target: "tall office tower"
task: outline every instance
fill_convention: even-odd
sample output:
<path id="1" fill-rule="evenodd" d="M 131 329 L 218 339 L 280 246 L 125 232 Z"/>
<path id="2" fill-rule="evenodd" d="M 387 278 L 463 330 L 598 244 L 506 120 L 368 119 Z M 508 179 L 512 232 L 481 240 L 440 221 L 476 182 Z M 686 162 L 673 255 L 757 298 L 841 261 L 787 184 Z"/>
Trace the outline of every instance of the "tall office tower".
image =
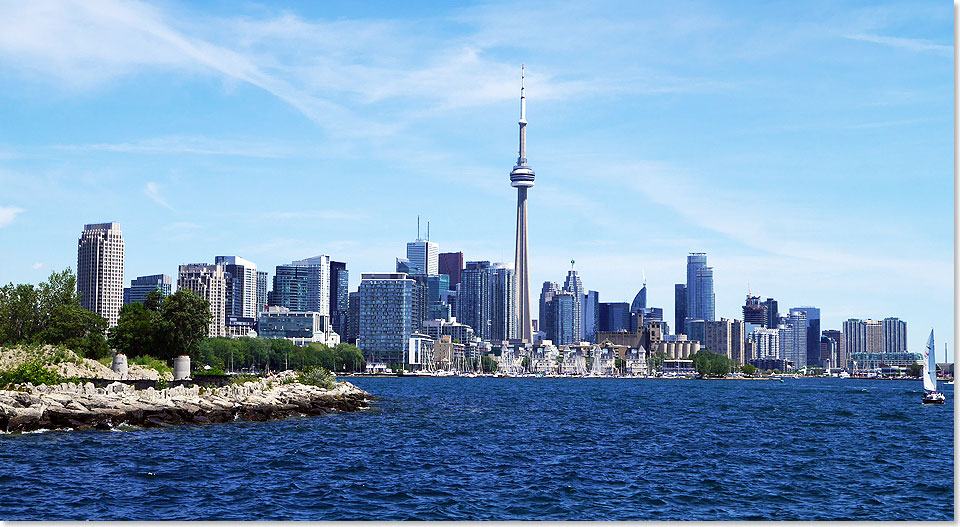
<path id="1" fill-rule="evenodd" d="M 836 343 L 835 357 L 832 358 L 832 367 L 847 369 L 848 367 L 848 358 L 843 347 L 843 332 L 839 330 L 823 330 L 822 335 L 835 341 Z"/>
<path id="2" fill-rule="evenodd" d="M 631 312 L 636 313 L 641 313 L 647 306 L 647 291 L 645 277 L 644 275 L 643 283 L 642 287 L 635 297 L 631 305 Z"/>
<path id="3" fill-rule="evenodd" d="M 772 329 L 776 329 L 780 322 L 778 308 L 778 302 L 774 299 L 768 297 L 763 303 L 767 309 L 767 322 L 765 327 Z"/>
<path id="4" fill-rule="evenodd" d="M 145 302 L 148 294 L 154 291 L 159 291 L 162 297 L 166 297 L 172 294 L 172 277 L 164 274 L 137 277 L 137 278 L 131 281 L 131 287 L 123 289 L 123 305 L 139 302 Z"/>
<path id="5" fill-rule="evenodd" d="M 576 295 L 569 291 L 564 290 L 554 294 L 547 307 L 551 310 L 551 317 L 553 325 L 552 331 L 548 331 L 548 335 L 553 334 L 553 344 L 560 346 L 580 343 L 576 333 L 579 326 L 579 321 L 575 311 Z"/>
<path id="6" fill-rule="evenodd" d="M 283 306 L 297 312 L 316 312 L 322 315 L 325 320 L 329 320 L 330 292 L 330 257 L 325 254 L 307 259 L 295 261 L 290 264 L 277 266 L 274 281 L 273 294 L 271 299 L 272 305 Z"/>
<path id="7" fill-rule="evenodd" d="M 882 351 L 885 353 L 898 353 L 907 351 L 907 330 L 906 323 L 898 318 L 894 317 L 889 317 L 881 320 L 882 330 Z"/>
<path id="8" fill-rule="evenodd" d="M 767 310 L 767 305 L 760 302 L 760 296 L 752 296 L 748 293 L 743 309 L 743 321 L 758 326 L 767 327 L 768 323 Z"/>
<path id="9" fill-rule="evenodd" d="M 516 280 L 513 270 L 500 263 L 494 263 L 490 271 L 490 311 L 491 329 L 490 340 L 495 341 L 503 341 L 517 338 L 518 332 L 518 319 L 516 311 Z"/>
<path id="10" fill-rule="evenodd" d="M 582 340 L 583 336 L 581 324 L 582 314 L 582 301 L 584 293 L 584 288 L 580 279 L 574 268 L 575 261 L 571 259 L 571 267 L 565 280 L 564 286 L 563 290 L 569 292 L 573 295 L 573 335 L 574 343 L 578 343 Z"/>
<path id="11" fill-rule="evenodd" d="M 330 316 L 334 332 L 344 338 L 347 330 L 347 321 L 349 306 L 348 300 L 349 290 L 349 273 L 344 262 L 330 261 L 330 268 L 329 302 Z"/>
<path id="12" fill-rule="evenodd" d="M 258 273 L 256 264 L 238 256 L 215 256 L 215 264 L 223 266 L 227 281 L 225 307 L 226 316 L 253 318 L 257 316 L 257 279 Z"/>
<path id="13" fill-rule="evenodd" d="M 687 317 L 686 303 L 687 293 L 686 284 L 675 284 L 675 333 L 679 334 L 684 331 L 684 321 Z"/>
<path id="14" fill-rule="evenodd" d="M 519 122 L 519 153 L 517 162 L 510 174 L 511 186 L 518 189 L 515 264 L 514 268 L 517 278 L 517 311 L 519 319 L 519 337 L 523 342 L 532 343 L 532 336 L 528 252 L 527 201 L 527 190 L 534 186 L 535 175 L 533 169 L 527 165 L 525 128 L 527 123 L 525 113 L 524 70 L 522 65 L 521 74 L 520 117 Z"/>
<path id="15" fill-rule="evenodd" d="M 356 344 L 359 333 L 360 305 L 360 295 L 359 291 L 349 293 L 348 299 L 349 309 L 348 307 L 347 327 L 345 339 L 348 344 Z"/>
<path id="16" fill-rule="evenodd" d="M 449 286 L 449 276 L 445 274 L 440 274 L 436 275 L 430 275 L 426 277 L 427 288 L 426 293 L 427 315 L 424 320 L 444 319 L 448 321 L 452 315 L 452 311 L 451 307 L 448 303 L 448 299 L 450 295 Z"/>
<path id="17" fill-rule="evenodd" d="M 439 274 L 438 260 L 439 256 L 438 244 L 427 240 L 418 239 L 418 240 L 407 243 L 406 254 L 406 258 L 410 261 L 412 265 L 419 269 L 421 274 L 434 275 Z"/>
<path id="18" fill-rule="evenodd" d="M 599 303 L 599 317 L 598 332 L 611 332 L 628 331 L 630 326 L 630 305 L 625 302 L 607 302 L 603 303 Z"/>
<path id="19" fill-rule="evenodd" d="M 796 311 L 803 311 L 805 314 L 806 326 L 805 330 L 806 332 L 805 336 L 806 342 L 805 346 L 806 352 L 806 365 L 813 366 L 819 365 L 821 328 L 820 327 L 820 312 L 819 308 L 804 306 L 802 307 L 791 308 L 791 312 Z"/>
<path id="20" fill-rule="evenodd" d="M 539 301 L 539 312 L 538 317 L 539 325 L 539 329 L 545 333 L 545 338 L 549 340 L 555 340 L 556 336 L 552 333 L 555 328 L 551 302 L 554 295 L 560 291 L 560 287 L 558 283 L 547 281 L 543 283 Z"/>
<path id="21" fill-rule="evenodd" d="M 265 310 L 268 303 L 268 272 L 264 271 L 257 271 L 257 318 Z"/>
<path id="22" fill-rule="evenodd" d="M 808 325 L 807 316 L 807 312 L 803 310 L 790 309 L 786 326 L 791 328 L 788 341 L 784 342 L 783 336 L 781 334 L 781 344 L 785 350 L 785 354 L 784 358 L 793 363 L 795 369 L 801 369 L 807 366 L 808 349 L 807 346 L 807 329 Z"/>
<path id="23" fill-rule="evenodd" d="M 687 258 L 687 285 L 686 318 L 708 320 L 715 320 L 715 299 L 713 283 L 713 269 L 706 266 L 706 253 L 690 253 Z"/>
<path id="24" fill-rule="evenodd" d="M 381 362 L 389 364 L 406 364 L 406 353 L 413 330 L 413 291 L 415 282 L 402 273 L 362 273 L 359 288 L 360 303 L 359 330 L 357 345 L 362 351 L 368 363 Z"/>
<path id="25" fill-rule="evenodd" d="M 448 275 L 449 279 L 449 289 L 454 292 L 457 286 L 460 282 L 461 276 L 461 272 L 464 266 L 464 256 L 462 252 L 453 252 L 451 253 L 440 253 L 438 260 L 438 273 Z"/>
<path id="26" fill-rule="evenodd" d="M 476 336 L 483 340 L 489 340 L 491 335 L 490 304 L 490 281 L 491 265 L 489 261 L 469 261 L 462 272 L 457 298 L 459 315 L 458 322 L 468 325 L 473 328 Z"/>
<path id="27" fill-rule="evenodd" d="M 209 302 L 209 307 L 212 318 L 208 327 L 208 337 L 226 337 L 226 293 L 227 283 L 225 270 L 223 265 L 198 263 L 192 264 L 180 265 L 177 286 L 178 290 L 188 290 L 193 292 Z"/>
<path id="28" fill-rule="evenodd" d="M 776 328 L 755 327 L 750 337 L 754 344 L 755 358 L 759 359 L 768 358 L 781 358 L 780 331 Z"/>
<path id="29" fill-rule="evenodd" d="M 826 336 L 821 336 L 820 343 L 820 364 L 825 367 L 829 367 L 833 368 L 837 367 L 837 356 L 838 342 L 833 338 Z"/>
<path id="30" fill-rule="evenodd" d="M 583 296 L 582 309 L 582 316 L 581 325 L 583 332 L 583 339 L 590 342 L 595 342 L 599 324 L 599 307 L 598 292 L 590 290 Z"/>
<path id="31" fill-rule="evenodd" d="M 124 278 L 124 243 L 118 222 L 96 224 L 86 224 L 78 242 L 77 287 L 82 307 L 99 315 L 106 319 L 109 327 L 116 326 L 123 300 Z"/>

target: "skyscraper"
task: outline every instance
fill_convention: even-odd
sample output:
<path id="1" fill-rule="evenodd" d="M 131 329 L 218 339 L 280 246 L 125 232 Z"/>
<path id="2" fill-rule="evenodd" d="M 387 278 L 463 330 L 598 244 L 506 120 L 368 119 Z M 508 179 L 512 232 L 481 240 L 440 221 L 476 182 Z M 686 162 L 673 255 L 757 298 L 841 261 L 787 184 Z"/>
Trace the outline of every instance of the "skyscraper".
<path id="1" fill-rule="evenodd" d="M 806 367 L 808 363 L 808 327 L 807 310 L 803 309 L 795 308 L 789 311 L 787 326 L 791 327 L 788 337 L 785 342 L 783 336 L 781 336 L 781 344 L 784 349 L 784 357 L 789 361 L 793 362 L 793 367 L 798 370 Z M 817 322 L 817 338 L 816 342 L 817 352 L 817 356 L 819 356 L 819 322 Z M 817 309 L 817 317 L 819 317 L 819 312 Z"/>
<path id="2" fill-rule="evenodd" d="M 491 332 L 490 310 L 490 281 L 491 265 L 489 261 L 469 261 L 462 273 L 457 298 L 459 315 L 458 321 L 468 325 L 474 329 L 475 335 L 483 340 L 489 340 Z"/>
<path id="3" fill-rule="evenodd" d="M 883 345 L 883 353 L 899 353 L 907 351 L 907 330 L 906 323 L 898 318 L 894 317 L 886 317 L 881 322 L 883 335 L 882 339 Z"/>
<path id="4" fill-rule="evenodd" d="M 546 340 L 555 340 L 556 336 L 552 333 L 555 327 L 553 316 L 552 307 L 550 303 L 554 295 L 560 291 L 560 285 L 554 282 L 547 281 L 543 283 L 539 301 L 539 330 L 544 332 Z"/>
<path id="5" fill-rule="evenodd" d="M 413 266 L 419 269 L 421 274 L 434 275 L 439 274 L 438 265 L 439 252 L 437 243 L 426 240 L 418 239 L 418 240 L 407 243 L 406 254 L 407 258 Z"/>
<path id="6" fill-rule="evenodd" d="M 599 324 L 599 302 L 598 298 L 599 292 L 590 290 L 583 296 L 582 309 L 582 318 L 581 323 L 583 339 L 594 343 Z"/>
<path id="7" fill-rule="evenodd" d="M 172 294 L 172 277 L 164 274 L 137 277 L 131 281 L 131 287 L 123 289 L 123 305 L 139 302 L 145 302 L 148 294 L 155 290 L 160 292 L 162 298 Z"/>
<path id="8" fill-rule="evenodd" d="M 631 323 L 630 310 L 630 305 L 625 302 L 605 302 L 599 304 L 598 309 L 599 315 L 598 332 L 608 332 L 629 331 Z"/>
<path id="9" fill-rule="evenodd" d="M 767 319 L 766 328 L 775 329 L 779 326 L 779 319 L 778 302 L 774 299 L 769 297 L 762 303 L 767 309 Z"/>
<path id="10" fill-rule="evenodd" d="M 535 175 L 533 169 L 527 165 L 525 128 L 527 123 L 525 116 L 524 70 L 522 65 L 521 76 L 521 86 L 519 131 L 519 153 L 517 162 L 510 174 L 511 186 L 518 189 L 515 264 L 514 268 L 517 278 L 517 311 L 519 318 L 519 337 L 525 342 L 532 342 L 532 325 L 531 318 L 528 252 L 527 203 L 527 190 L 534 186 Z"/>
<path id="11" fill-rule="evenodd" d="M 449 276 L 449 289 L 454 292 L 457 286 L 460 282 L 461 276 L 461 272 L 464 266 L 464 256 L 462 252 L 454 252 L 450 253 L 440 253 L 438 259 L 438 269 L 439 274 L 445 274 Z"/>
<path id="12" fill-rule="evenodd" d="M 518 318 L 516 312 L 516 282 L 513 270 L 500 263 L 495 263 L 490 270 L 490 310 L 491 328 L 490 339 L 494 341 L 508 340 L 517 338 L 517 329 Z"/>
<path id="13" fill-rule="evenodd" d="M 748 292 L 745 303 L 742 309 L 744 322 L 767 328 L 768 323 L 767 310 L 767 305 L 760 302 L 760 296 L 751 296 Z"/>
<path id="14" fill-rule="evenodd" d="M 85 225 L 78 242 L 77 291 L 83 308 L 98 314 L 107 320 L 109 327 L 116 326 L 123 301 L 124 277 L 124 243 L 118 222 Z"/>
<path id="15" fill-rule="evenodd" d="M 263 312 L 268 304 L 268 272 L 264 271 L 257 271 L 257 318 Z"/>
<path id="16" fill-rule="evenodd" d="M 806 327 L 805 325 L 805 341 L 806 357 L 805 364 L 811 366 L 819 365 L 821 328 L 820 330 L 820 312 L 819 308 L 805 306 L 801 307 L 792 308 L 790 312 L 797 311 L 803 311 L 805 314 Z"/>
<path id="17" fill-rule="evenodd" d="M 686 318 L 708 320 L 715 320 L 715 298 L 713 284 L 713 269 L 706 266 L 706 253 L 690 253 L 687 258 L 686 308 Z"/>
<path id="18" fill-rule="evenodd" d="M 687 295 L 686 284 L 675 284 L 675 333 L 679 334 L 684 331 L 684 321 L 687 317 L 686 301 Z"/>
<path id="19" fill-rule="evenodd" d="M 256 264 L 238 256 L 215 256 L 215 264 L 223 266 L 226 274 L 226 289 L 225 310 L 226 316 L 253 318 L 257 316 L 257 279 L 258 273 Z"/>
<path id="20" fill-rule="evenodd" d="M 631 305 L 631 312 L 636 313 L 642 313 L 647 306 L 647 291 L 645 277 L 644 278 L 642 287 L 635 297 Z"/>
<path id="21" fill-rule="evenodd" d="M 563 291 L 569 292 L 573 295 L 572 304 L 572 333 L 573 343 L 579 343 L 583 336 L 581 324 L 582 314 L 582 302 L 584 294 L 584 288 L 582 282 L 574 268 L 575 261 L 571 259 L 571 267 L 565 280 Z"/>
<path id="22" fill-rule="evenodd" d="M 412 295 L 415 282 L 402 273 L 363 273 L 359 288 L 360 301 L 359 332 L 357 345 L 362 351 L 368 362 L 384 362 L 388 364 L 404 364 L 406 360 L 405 352 L 408 348 L 410 339 L 413 332 L 413 300 Z"/>
<path id="23" fill-rule="evenodd" d="M 272 299 L 272 305 L 286 307 L 296 312 L 316 312 L 328 318 L 330 314 L 330 292 L 330 258 L 327 254 L 306 259 L 295 261 L 290 264 L 276 267 Z"/>
<path id="24" fill-rule="evenodd" d="M 842 368 L 846 369 L 848 367 L 846 354 L 843 347 L 843 333 L 839 330 L 823 330 L 822 333 L 823 337 L 833 340 L 836 343 L 835 348 L 835 357 L 832 357 L 833 362 L 830 366 L 837 368 Z M 823 356 L 821 350 L 821 357 Z"/>
<path id="25" fill-rule="evenodd" d="M 226 293 L 227 281 L 223 265 L 199 263 L 179 266 L 179 270 L 177 286 L 178 290 L 188 290 L 193 292 L 209 302 L 209 307 L 212 317 L 208 327 L 207 337 L 226 337 Z"/>
<path id="26" fill-rule="evenodd" d="M 330 261 L 330 268 L 329 304 L 330 314 L 334 332 L 344 338 L 347 330 L 347 320 L 349 308 L 349 273 L 344 262 Z"/>

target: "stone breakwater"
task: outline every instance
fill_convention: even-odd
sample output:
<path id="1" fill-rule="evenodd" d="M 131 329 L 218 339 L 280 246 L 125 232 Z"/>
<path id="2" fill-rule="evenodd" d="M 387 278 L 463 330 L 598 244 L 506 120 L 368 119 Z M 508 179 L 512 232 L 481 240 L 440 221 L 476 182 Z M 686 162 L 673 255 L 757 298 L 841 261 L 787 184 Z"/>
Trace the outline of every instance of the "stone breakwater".
<path id="1" fill-rule="evenodd" d="M 220 423 L 238 420 L 263 421 L 298 415 L 318 415 L 333 411 L 357 411 L 367 408 L 372 395 L 347 382 L 339 382 L 331 389 L 294 383 L 282 384 L 294 376 L 291 372 L 285 372 L 278 377 L 217 388 L 179 387 L 156 390 L 152 388 L 138 391 L 123 383 L 114 383 L 98 389 L 93 384 L 23 385 L 19 391 L 0 391 L 0 432 L 25 432 L 39 430 L 66 429 L 82 430 L 97 429 L 108 430 L 118 426 L 159 427 L 171 425 Z"/>

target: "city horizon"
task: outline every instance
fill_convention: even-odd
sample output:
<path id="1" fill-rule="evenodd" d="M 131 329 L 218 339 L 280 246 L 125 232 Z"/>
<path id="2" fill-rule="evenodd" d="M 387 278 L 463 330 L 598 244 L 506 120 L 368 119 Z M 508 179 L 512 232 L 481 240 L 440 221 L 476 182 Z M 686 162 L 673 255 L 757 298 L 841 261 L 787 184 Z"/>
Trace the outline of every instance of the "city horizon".
<path id="1" fill-rule="evenodd" d="M 413 236 L 416 215 L 432 223 L 431 239 L 445 252 L 463 252 L 465 261 L 513 262 L 516 214 L 508 174 L 516 155 L 517 68 L 527 64 L 529 154 L 540 176 L 529 204 L 531 293 L 545 281 L 561 281 L 572 258 L 586 290 L 599 291 L 599 302 L 630 302 L 647 276 L 647 306 L 663 307 L 665 320 L 673 319 L 673 285 L 684 282 L 684 256 L 705 251 L 715 272 L 716 318 L 741 319 L 746 292 L 779 300 L 782 312 L 798 306 L 820 307 L 822 329 L 839 329 L 848 318 L 898 317 L 910 324 L 908 350 L 920 351 L 931 326 L 953 358 L 952 192 L 950 99 L 949 10 L 909 15 L 909 5 L 878 12 L 841 6 L 805 13 L 811 20 L 829 22 L 826 34 L 779 22 L 794 33 L 765 54 L 722 48 L 723 60 L 741 59 L 766 68 L 783 59 L 849 73 L 837 80 L 786 64 L 778 73 L 823 90 L 809 95 L 790 82 L 752 76 L 747 68 L 714 77 L 698 46 L 733 29 L 715 18 L 751 23 L 790 17 L 790 7 L 752 13 L 720 6 L 688 13 L 690 42 L 666 40 L 646 56 L 646 69 L 631 67 L 627 48 L 612 49 L 602 68 L 591 68 L 587 52 L 564 64 L 531 43 L 508 51 L 492 37 L 492 23 L 505 21 L 506 5 L 453 9 L 440 13 L 385 14 L 387 30 L 412 51 L 448 42 L 453 55 L 433 54 L 391 70 L 362 58 L 378 41 L 359 36 L 344 62 L 327 64 L 340 75 L 355 71 L 365 83 L 398 78 L 399 88 L 353 88 L 256 62 L 264 54 L 290 61 L 288 46 L 343 31 L 321 7 L 250 11 L 246 19 L 174 4 L 162 8 L 133 3 L 121 10 L 126 25 L 108 25 L 99 13 L 74 5 L 72 13 L 28 26 L 49 48 L 30 38 L 0 41 L 0 69 L 12 80 L 4 93 L 6 120 L 31 124 L 0 135 L 0 180 L 10 191 L 0 198 L 0 244 L 17 249 L 0 255 L 0 283 L 42 282 L 52 270 L 76 269 L 76 239 L 84 224 L 117 221 L 126 241 L 125 279 L 161 273 L 175 277 L 179 264 L 212 262 L 217 255 L 242 255 L 273 275 L 276 266 L 323 253 L 347 263 L 353 292 L 363 272 L 387 272 Z M 63 45 L 57 31 L 66 27 L 80 35 L 98 28 L 120 49 L 139 38 L 143 26 L 161 28 L 166 36 L 123 53 Z M 566 9 L 531 29 L 546 37 L 585 13 L 589 22 L 611 24 L 601 8 Z M 439 25 L 452 18 L 468 30 L 464 39 L 444 32 L 427 43 L 412 36 L 410 20 Z M 360 7 L 346 18 L 351 32 L 377 23 Z M 656 29 L 641 25 L 629 42 L 655 44 Z M 183 12 L 214 25 L 210 30 L 174 21 Z M 676 28 L 682 21 L 654 6 L 651 17 Z M 185 56 L 177 38 L 206 50 L 201 59 Z M 217 33 L 216 28 L 241 30 L 251 42 L 236 42 Z M 921 73 L 900 79 L 884 74 L 909 64 Z M 93 71 L 60 67 L 68 61 L 112 66 Z M 676 54 L 694 59 L 693 70 L 664 59 Z M 262 39 L 285 31 L 292 35 L 271 47 Z M 8 20 L 20 20 L 29 7 L 10 8 Z M 30 64 L 11 59 L 13 52 L 36 59 Z M 857 90 L 867 81 L 881 84 L 876 90 Z"/>

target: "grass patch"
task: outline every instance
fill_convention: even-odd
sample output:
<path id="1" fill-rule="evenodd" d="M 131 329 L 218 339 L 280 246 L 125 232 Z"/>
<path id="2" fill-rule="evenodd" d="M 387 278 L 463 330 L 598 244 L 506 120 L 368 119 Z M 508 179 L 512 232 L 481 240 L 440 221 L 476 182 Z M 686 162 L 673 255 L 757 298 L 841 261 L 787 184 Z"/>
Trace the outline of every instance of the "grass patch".
<path id="1" fill-rule="evenodd" d="M 237 385 L 241 385 L 247 382 L 258 382 L 260 378 L 258 376 L 247 374 L 242 374 L 240 375 L 236 375 L 231 377 L 231 384 Z"/>
<path id="2" fill-rule="evenodd" d="M 332 389 L 336 381 L 335 376 L 326 369 L 318 366 L 318 367 L 309 368 L 299 373 L 297 379 L 300 384 L 318 386 L 327 389 Z"/>
<path id="3" fill-rule="evenodd" d="M 167 365 L 165 361 L 148 355 L 142 355 L 128 360 L 128 364 L 136 365 L 154 370 L 161 374 L 161 378 L 164 373 L 172 373 L 173 369 Z"/>

